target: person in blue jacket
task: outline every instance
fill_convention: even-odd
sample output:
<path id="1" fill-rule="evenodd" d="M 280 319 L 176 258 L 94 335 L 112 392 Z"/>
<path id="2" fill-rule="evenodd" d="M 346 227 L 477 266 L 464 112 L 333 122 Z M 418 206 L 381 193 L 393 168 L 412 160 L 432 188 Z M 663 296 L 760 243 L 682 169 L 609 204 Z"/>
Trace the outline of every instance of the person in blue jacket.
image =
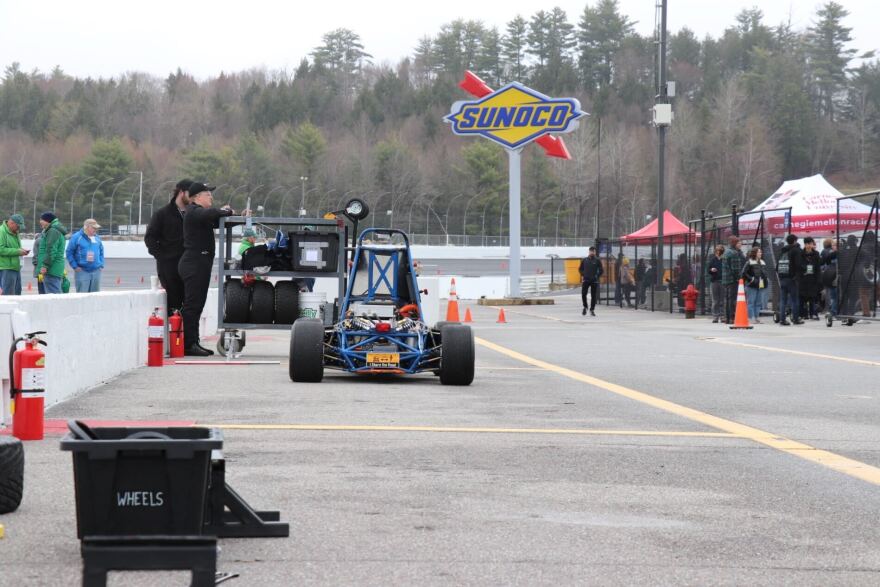
<path id="1" fill-rule="evenodd" d="M 89 218 L 84 221 L 83 228 L 77 232 L 70 238 L 66 250 L 66 256 L 69 264 L 75 273 L 75 284 L 77 293 L 100 292 L 100 283 L 102 271 L 104 267 L 104 248 L 97 231 L 100 227 L 96 220 Z"/>

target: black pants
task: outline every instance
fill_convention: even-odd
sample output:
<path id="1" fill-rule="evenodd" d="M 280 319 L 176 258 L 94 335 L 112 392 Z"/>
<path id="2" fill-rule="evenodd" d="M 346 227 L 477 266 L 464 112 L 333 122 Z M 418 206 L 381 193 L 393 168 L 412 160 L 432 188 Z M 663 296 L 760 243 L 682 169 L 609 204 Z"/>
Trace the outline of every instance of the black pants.
<path id="1" fill-rule="evenodd" d="M 213 265 L 213 255 L 203 255 L 196 253 L 184 253 L 179 263 L 178 269 L 184 285 L 184 298 L 182 310 L 184 333 L 184 345 L 186 349 L 199 342 L 199 322 L 207 297 Z"/>
<path id="2" fill-rule="evenodd" d="M 735 317 L 738 289 L 738 282 L 731 284 L 725 284 L 724 287 L 726 296 L 725 305 L 725 319 L 728 323 L 732 323 Z"/>
<path id="3" fill-rule="evenodd" d="M 180 257 L 175 257 L 166 259 L 157 259 L 157 271 L 159 280 L 162 286 L 166 290 L 167 304 L 167 312 L 169 317 L 175 309 L 180 310 L 182 306 L 184 298 L 184 284 L 179 272 L 178 268 Z"/>
<path id="4" fill-rule="evenodd" d="M 597 280 L 592 282 L 582 282 L 582 292 L 581 292 L 583 307 L 587 307 L 587 294 L 589 290 L 591 298 L 590 305 L 590 311 L 594 310 L 597 303 L 599 286 Z"/>

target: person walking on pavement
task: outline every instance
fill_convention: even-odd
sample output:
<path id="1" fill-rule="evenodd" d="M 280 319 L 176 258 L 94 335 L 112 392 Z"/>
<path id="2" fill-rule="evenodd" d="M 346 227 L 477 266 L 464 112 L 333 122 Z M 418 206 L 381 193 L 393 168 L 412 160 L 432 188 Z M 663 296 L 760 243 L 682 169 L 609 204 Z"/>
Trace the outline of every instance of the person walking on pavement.
<path id="1" fill-rule="evenodd" d="M 100 291 L 100 283 L 104 262 L 104 246 L 97 232 L 100 226 L 94 218 L 84 220 L 83 228 L 75 233 L 68 242 L 66 256 L 69 264 L 74 271 L 76 293 L 90 293 Z"/>
<path id="2" fill-rule="evenodd" d="M 19 233 L 24 227 L 24 218 L 19 214 L 13 214 L 0 227 L 0 289 L 2 289 L 2 295 L 21 295 L 22 290 L 21 283 L 21 257 L 25 256 L 30 252 L 21 246 Z"/>
<path id="3" fill-rule="evenodd" d="M 741 243 L 738 237 L 732 235 L 729 240 L 729 247 L 724 253 L 722 257 L 722 274 L 721 281 L 725 294 L 725 324 L 732 324 L 735 312 L 738 286 L 738 281 L 741 276 L 745 258 L 741 250 Z"/>
<path id="4" fill-rule="evenodd" d="M 725 293 L 721 282 L 722 274 L 722 258 L 726 248 L 720 244 L 715 247 L 714 254 L 707 264 L 707 268 L 706 272 L 709 279 L 712 304 L 713 323 L 717 323 L 721 321 L 724 308 L 724 297 Z"/>
<path id="5" fill-rule="evenodd" d="M 207 356 L 215 354 L 199 344 L 199 322 L 207 297 L 215 252 L 215 238 L 214 231 L 219 225 L 220 217 L 235 215 L 229 204 L 219 209 L 213 207 L 212 187 L 196 181 L 189 186 L 190 202 L 186 209 L 183 226 L 183 245 L 184 251 L 179 263 L 178 270 L 184 284 L 184 297 L 182 311 L 184 330 L 184 342 L 185 356 Z"/>
<path id="6" fill-rule="evenodd" d="M 47 211 L 42 214 L 39 221 L 42 228 L 42 232 L 39 247 L 38 266 L 43 282 L 43 293 L 50 294 L 62 294 L 62 280 L 64 276 L 65 264 L 65 244 L 67 228 L 63 226 L 53 212 Z"/>
<path id="7" fill-rule="evenodd" d="M 838 313 L 838 286 L 837 259 L 838 255 L 837 242 L 830 238 L 826 238 L 823 242 L 823 249 L 820 255 L 822 268 L 821 280 L 825 290 L 826 307 L 828 314 L 832 317 L 836 317 Z"/>
<path id="8" fill-rule="evenodd" d="M 747 307 L 749 322 L 760 323 L 760 314 L 762 306 L 762 295 L 764 290 L 769 287 L 769 281 L 765 263 L 762 258 L 763 252 L 760 247 L 753 247 L 749 252 L 747 256 L 748 259 L 743 268 L 742 277 L 744 283 L 747 300 Z"/>
<path id="9" fill-rule="evenodd" d="M 596 253 L 597 251 L 595 246 L 590 246 L 587 258 L 582 259 L 579 266 L 579 272 L 581 277 L 582 287 L 581 293 L 583 306 L 582 311 L 582 315 L 586 315 L 587 311 L 587 294 L 589 291 L 591 297 L 589 309 L 591 316 L 595 316 L 595 309 L 598 299 L 599 281 L 603 273 L 603 267 Z"/>
<path id="10" fill-rule="evenodd" d="M 799 315 L 800 302 L 799 297 L 799 281 L 802 273 L 803 259 L 802 252 L 799 246 L 797 236 L 790 233 L 786 238 L 786 245 L 782 247 L 777 262 L 776 270 L 778 275 L 780 284 L 779 307 L 778 319 L 781 326 L 786 326 L 790 324 L 786 318 L 787 311 L 791 311 L 792 324 L 798 325 L 803 323 Z"/>
<path id="11" fill-rule="evenodd" d="M 184 299 L 184 284 L 179 272 L 179 263 L 184 251 L 184 218 L 186 207 L 189 203 L 189 189 L 193 182 L 184 178 L 176 184 L 168 204 L 158 209 L 153 214 L 146 230 L 144 241 L 151 256 L 155 258 L 159 281 L 166 292 L 168 316 L 181 307 Z"/>

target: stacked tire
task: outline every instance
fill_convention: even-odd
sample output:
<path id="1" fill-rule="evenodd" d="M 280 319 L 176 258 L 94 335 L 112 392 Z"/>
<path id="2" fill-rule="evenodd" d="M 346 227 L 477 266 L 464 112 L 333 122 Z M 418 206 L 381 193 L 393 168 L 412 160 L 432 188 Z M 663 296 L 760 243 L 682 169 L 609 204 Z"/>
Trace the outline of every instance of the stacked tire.
<path id="1" fill-rule="evenodd" d="M 259 280 L 247 286 L 240 279 L 227 280 L 224 286 L 225 297 L 224 314 L 224 322 L 231 324 L 292 324 L 299 316 L 299 285 L 292 281 L 279 282 L 275 287 L 271 282 Z"/>
<path id="2" fill-rule="evenodd" d="M 275 324 L 293 324 L 295 320 L 299 317 L 299 286 L 296 282 L 290 281 L 276 283 L 274 294 Z"/>
<path id="3" fill-rule="evenodd" d="M 8 513 L 16 510 L 21 503 L 23 492 L 24 453 L 21 441 L 10 436 L 0 436 L 0 514 Z"/>

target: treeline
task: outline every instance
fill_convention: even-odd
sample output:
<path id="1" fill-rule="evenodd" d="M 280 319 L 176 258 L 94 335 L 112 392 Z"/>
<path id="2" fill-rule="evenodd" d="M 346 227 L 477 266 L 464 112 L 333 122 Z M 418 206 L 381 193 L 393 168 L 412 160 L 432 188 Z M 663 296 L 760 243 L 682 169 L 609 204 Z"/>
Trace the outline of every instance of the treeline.
<path id="1" fill-rule="evenodd" d="M 465 70 L 473 70 L 494 88 L 517 79 L 547 94 L 577 96 L 592 117 L 566 139 L 574 161 L 547 160 L 538 148 L 527 148 L 524 167 L 524 233 L 534 235 L 591 236 L 599 188 L 602 235 L 632 230 L 655 212 L 656 136 L 648 123 L 656 89 L 656 39 L 636 34 L 633 21 L 619 11 L 616 0 L 598 0 L 574 16 L 556 8 L 513 18 L 501 31 L 467 19 L 445 24 L 393 67 L 375 65 L 356 32 L 345 29 L 331 30 L 294 71 L 226 72 L 202 82 L 180 69 L 163 79 L 134 71 L 111 79 L 73 78 L 57 66 L 52 72 L 24 71 L 16 62 L 7 67 L 0 88 L 0 194 L 2 210 L 73 209 L 74 222 L 89 216 L 124 224 L 129 212 L 120 202 L 131 201 L 143 171 L 145 206 L 164 199 L 174 179 L 186 176 L 218 183 L 218 199 L 240 207 L 248 197 L 267 214 L 291 214 L 303 204 L 310 213 L 332 209 L 350 195 L 364 195 L 384 221 L 388 209 L 396 226 L 422 231 L 477 234 L 483 229 L 482 216 L 498 217 L 506 202 L 506 164 L 503 151 L 485 140 L 454 138 L 441 120 L 454 100 L 466 98 L 456 85 Z M 675 120 L 669 135 L 667 191 L 671 209 L 682 217 L 694 217 L 702 207 L 720 213 L 733 202 L 748 208 L 767 196 L 782 180 L 822 172 L 841 188 L 874 185 L 880 162 L 880 61 L 852 48 L 846 10 L 834 1 L 819 7 L 806 31 L 766 22 L 759 8 L 743 10 L 720 38 L 699 38 L 687 27 L 669 35 L 669 79 L 676 81 Z M 601 150 L 601 179 L 597 183 L 597 150 Z"/>

